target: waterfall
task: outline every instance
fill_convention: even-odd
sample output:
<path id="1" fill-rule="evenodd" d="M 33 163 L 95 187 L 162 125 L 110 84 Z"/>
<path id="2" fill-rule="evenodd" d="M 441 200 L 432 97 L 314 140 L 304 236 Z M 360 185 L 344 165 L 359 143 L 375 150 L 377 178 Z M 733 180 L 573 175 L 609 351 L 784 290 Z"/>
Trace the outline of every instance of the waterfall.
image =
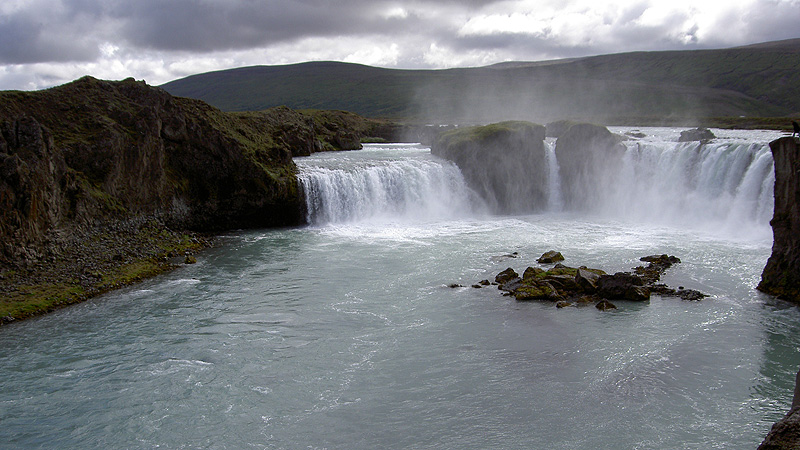
<path id="1" fill-rule="evenodd" d="M 299 179 L 305 193 L 307 208 L 307 221 L 311 224 L 375 221 L 404 221 L 419 222 L 470 217 L 482 211 L 482 202 L 466 185 L 459 169 L 452 163 L 432 156 L 427 148 L 404 145 L 367 145 L 364 150 L 332 154 L 316 154 L 311 157 L 295 159 L 299 169 Z"/>
<path id="2" fill-rule="evenodd" d="M 768 145 L 745 142 L 731 142 L 691 143 L 627 141 L 625 153 L 616 173 L 611 173 L 609 186 L 598 186 L 605 194 L 590 212 L 626 220 L 646 220 L 681 226 L 705 226 L 725 232 L 757 228 L 762 230 L 767 228 L 773 209 L 773 194 L 774 176 L 772 156 Z"/>
<path id="3" fill-rule="evenodd" d="M 570 186 L 563 186 L 553 141 L 546 140 L 542 174 L 546 177 L 546 205 L 542 204 L 540 212 L 567 212 L 607 217 L 612 220 L 649 222 L 678 227 L 701 228 L 729 235 L 750 234 L 763 237 L 770 233 L 769 222 L 772 216 L 774 176 L 772 156 L 767 144 L 745 139 L 721 139 L 706 143 L 681 143 L 666 139 L 627 140 L 621 160 L 581 175 L 583 180 L 592 180 L 585 189 L 592 202 L 578 206 L 566 204 L 564 193 Z M 306 199 L 309 223 L 316 224 L 371 221 L 420 222 L 474 217 L 487 211 L 486 204 L 465 182 L 461 172 L 455 164 L 432 155 L 427 147 L 404 144 L 373 144 L 360 151 L 323 153 L 296 159 L 300 180 Z M 507 183 L 515 183 L 515 177 L 507 177 Z M 530 213 L 526 210 L 509 213 Z"/>
<path id="4" fill-rule="evenodd" d="M 545 154 L 547 166 L 548 184 L 548 188 L 547 207 L 549 211 L 557 212 L 563 210 L 563 202 L 561 192 L 561 183 L 559 173 L 559 168 L 555 150 L 555 141 L 549 140 L 545 140 Z"/>

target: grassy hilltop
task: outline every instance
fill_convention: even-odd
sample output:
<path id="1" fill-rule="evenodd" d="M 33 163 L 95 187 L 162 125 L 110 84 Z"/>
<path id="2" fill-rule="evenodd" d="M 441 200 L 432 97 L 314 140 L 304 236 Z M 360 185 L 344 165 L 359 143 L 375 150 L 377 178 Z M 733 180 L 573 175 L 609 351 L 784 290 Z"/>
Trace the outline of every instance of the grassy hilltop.
<path id="1" fill-rule="evenodd" d="M 424 121 L 484 122 L 519 119 L 542 122 L 567 118 L 622 124 L 633 121 L 670 124 L 716 117 L 784 117 L 800 114 L 800 38 L 743 47 L 713 50 L 624 53 L 544 62 L 508 62 L 485 67 L 441 70 L 398 70 L 335 62 L 313 62 L 282 66 L 256 66 L 199 74 L 165 84 L 163 88 L 175 95 L 201 99 L 224 110 L 233 111 L 259 110 L 278 105 L 294 108 L 341 109 L 367 116 Z"/>

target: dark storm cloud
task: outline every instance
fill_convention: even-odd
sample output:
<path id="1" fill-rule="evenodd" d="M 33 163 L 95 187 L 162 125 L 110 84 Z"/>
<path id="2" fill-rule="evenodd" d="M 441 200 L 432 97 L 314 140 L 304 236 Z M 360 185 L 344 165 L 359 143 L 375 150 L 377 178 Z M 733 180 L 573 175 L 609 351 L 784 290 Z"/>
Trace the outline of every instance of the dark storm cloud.
<path id="1" fill-rule="evenodd" d="M 38 62 L 81 61 L 97 57 L 98 45 L 105 42 L 132 49 L 202 52 L 250 48 L 312 37 L 330 37 L 378 34 L 396 34 L 399 40 L 410 32 L 424 30 L 436 34 L 436 23 L 426 17 L 425 10 L 435 12 L 442 9 L 466 10 L 491 4 L 495 0 L 478 0 L 459 2 L 449 0 L 404 2 L 421 12 L 411 12 L 403 16 L 387 16 L 387 11 L 405 4 L 391 1 L 347 0 L 342 1 L 320 0 L 269 0 L 265 1 L 245 0 L 230 1 L 214 0 L 63 0 L 59 6 L 43 13 L 40 6 L 52 2 L 42 1 L 30 4 L 0 20 L 0 35 L 4 44 L 0 48 L 0 62 L 13 64 Z M 76 26 L 75 18 L 81 18 L 85 26 Z"/>
<path id="2" fill-rule="evenodd" d="M 4 17 L 0 15 L 0 63 L 11 64 L 22 64 L 46 61 L 85 61 L 95 59 L 98 55 L 97 45 L 84 35 L 77 34 L 66 39 L 60 36 L 62 22 L 51 23 L 46 13 L 26 12 Z"/>
<path id="3" fill-rule="evenodd" d="M 216 1 L 174 0 L 169 2 L 148 0 L 118 3 L 113 13 L 124 21 L 123 36 L 136 45 L 153 49 L 206 51 L 238 49 L 290 41 L 308 37 L 330 37 L 377 34 L 395 34 L 400 38 L 423 27 L 428 33 L 437 34 L 437 23 L 433 20 L 440 9 L 466 10 L 491 4 L 497 0 L 475 0 L 467 2 L 447 1 L 428 1 L 406 2 L 358 0 L 333 1 L 321 0 Z M 413 6 L 415 11 L 403 16 L 387 16 L 386 12 L 405 4 Z"/>
<path id="4" fill-rule="evenodd" d="M 332 59 L 401 68 L 437 68 L 490 64 L 501 61 L 553 59 L 640 50 L 715 48 L 798 37 L 796 24 L 800 22 L 800 0 L 731 0 L 714 4 L 687 0 L 636 0 L 624 2 L 613 0 L 85 0 L 0 0 L 0 88 L 49 86 L 52 79 L 65 81 L 87 73 L 105 77 L 144 77 L 162 82 L 192 73 L 255 64 L 282 64 L 318 59 Z"/>

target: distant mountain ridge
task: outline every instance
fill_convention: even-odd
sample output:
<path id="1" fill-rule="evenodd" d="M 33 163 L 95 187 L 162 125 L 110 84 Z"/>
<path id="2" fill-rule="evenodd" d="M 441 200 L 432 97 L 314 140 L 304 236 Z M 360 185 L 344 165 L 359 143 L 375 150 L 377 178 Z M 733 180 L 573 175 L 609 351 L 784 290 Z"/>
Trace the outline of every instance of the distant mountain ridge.
<path id="1" fill-rule="evenodd" d="M 166 83 L 162 87 L 173 95 L 200 99 L 227 111 L 259 110 L 281 105 L 296 109 L 330 109 L 351 111 L 365 116 L 426 121 L 458 121 L 479 122 L 520 119 L 542 122 L 565 118 L 598 120 L 623 117 L 776 117 L 800 114 L 800 38 L 718 50 L 636 52 L 537 62 L 506 62 L 484 67 L 431 70 L 388 69 L 342 62 L 311 62 L 280 66 L 253 66 L 199 74 Z"/>

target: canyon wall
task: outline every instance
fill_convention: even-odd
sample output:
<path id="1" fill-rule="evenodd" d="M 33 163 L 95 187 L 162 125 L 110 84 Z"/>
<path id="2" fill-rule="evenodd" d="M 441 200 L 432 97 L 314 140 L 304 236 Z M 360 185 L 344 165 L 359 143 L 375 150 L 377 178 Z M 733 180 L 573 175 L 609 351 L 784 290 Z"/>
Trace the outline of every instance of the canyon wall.
<path id="1" fill-rule="evenodd" d="M 774 194 L 775 202 L 773 218 L 770 223 L 773 230 L 773 244 L 772 253 L 764 269 L 758 289 L 764 292 L 800 304 L 800 156 L 797 139 L 790 137 L 784 137 L 770 143 L 775 169 L 775 181 Z"/>

